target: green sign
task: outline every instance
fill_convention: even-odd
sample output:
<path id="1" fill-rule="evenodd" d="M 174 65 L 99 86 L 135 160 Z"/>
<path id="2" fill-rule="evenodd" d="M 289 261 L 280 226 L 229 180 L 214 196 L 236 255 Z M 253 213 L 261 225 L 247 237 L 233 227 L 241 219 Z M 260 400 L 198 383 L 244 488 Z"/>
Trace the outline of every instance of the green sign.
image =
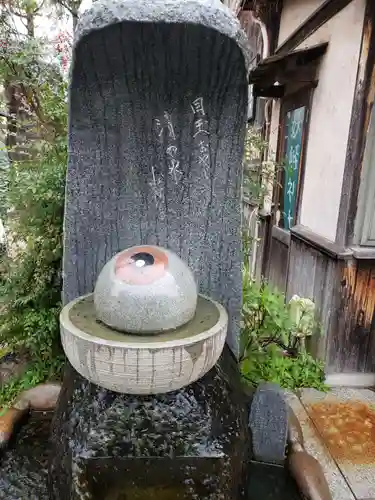
<path id="1" fill-rule="evenodd" d="M 301 161 L 302 153 L 302 144 L 305 115 L 306 107 L 301 107 L 287 113 L 286 121 L 285 150 L 285 172 L 283 190 L 284 199 L 283 212 L 284 228 L 288 230 L 295 224 L 295 220 L 297 196 L 298 185 Z"/>

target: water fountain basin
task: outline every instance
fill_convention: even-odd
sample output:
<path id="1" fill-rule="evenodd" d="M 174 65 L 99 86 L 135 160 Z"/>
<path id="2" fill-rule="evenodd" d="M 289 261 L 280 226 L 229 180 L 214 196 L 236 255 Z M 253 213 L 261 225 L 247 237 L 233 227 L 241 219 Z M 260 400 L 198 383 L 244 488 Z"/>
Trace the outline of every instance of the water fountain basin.
<path id="1" fill-rule="evenodd" d="M 93 294 L 88 294 L 71 302 L 64 307 L 60 315 L 61 335 L 62 343 L 66 356 L 75 370 L 86 379 L 99 386 L 119 393 L 144 395 L 165 393 L 177 390 L 203 377 L 217 362 L 223 350 L 227 333 L 228 315 L 223 306 L 206 296 L 199 295 L 195 315 L 191 321 L 175 329 L 157 334 L 137 335 L 116 331 L 96 319 Z"/>

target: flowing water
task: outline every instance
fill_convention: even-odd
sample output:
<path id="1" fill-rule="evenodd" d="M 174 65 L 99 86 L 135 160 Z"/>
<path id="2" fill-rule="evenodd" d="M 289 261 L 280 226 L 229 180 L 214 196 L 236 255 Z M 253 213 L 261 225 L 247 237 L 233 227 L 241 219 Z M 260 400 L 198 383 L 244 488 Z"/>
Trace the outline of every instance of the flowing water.
<path id="1" fill-rule="evenodd" d="M 20 430 L 8 449 L 2 452 L 0 460 L 0 499 L 13 500 L 50 500 L 47 489 L 47 473 L 51 414 L 35 413 L 26 424 Z M 111 472 L 102 474 L 105 467 L 98 473 L 97 466 L 94 461 L 88 468 L 88 481 L 94 488 L 95 493 L 94 500 L 160 500 L 184 500 L 184 494 L 181 495 L 178 480 L 178 466 L 174 467 L 176 471 L 175 475 L 170 476 L 170 483 L 141 489 L 134 484 L 129 483 L 125 484 L 125 477 L 118 472 L 112 463 L 106 468 Z M 300 500 L 296 487 L 283 468 L 261 464 L 250 463 L 250 482 L 251 486 L 248 500 Z M 144 468 L 140 468 L 140 473 L 146 482 L 149 474 Z M 165 471 L 166 483 L 169 472 L 167 468 L 163 467 Z M 173 478 L 177 480 L 173 485 Z"/>

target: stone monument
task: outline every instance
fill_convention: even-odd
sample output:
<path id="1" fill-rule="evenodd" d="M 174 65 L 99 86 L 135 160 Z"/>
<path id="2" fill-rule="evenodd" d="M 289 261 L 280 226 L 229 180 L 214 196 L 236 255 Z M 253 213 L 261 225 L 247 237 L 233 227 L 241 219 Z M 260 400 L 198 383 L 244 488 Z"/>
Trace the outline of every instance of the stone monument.
<path id="1" fill-rule="evenodd" d="M 54 500 L 83 499 L 169 499 L 230 500 L 242 497 L 246 489 L 246 465 L 250 450 L 247 403 L 241 389 L 236 359 L 238 344 L 242 289 L 241 276 L 241 170 L 247 108 L 247 72 L 250 58 L 246 38 L 232 14 L 219 0 L 154 0 L 150 2 L 135 0 L 98 0 L 81 16 L 76 30 L 70 92 L 69 158 L 66 191 L 63 300 L 65 304 L 93 292 L 102 269 L 116 254 L 136 245 L 166 248 L 185 262 L 194 275 L 199 292 L 223 305 L 228 314 L 227 344 L 214 367 L 196 381 L 167 392 L 153 394 L 121 392 L 125 386 L 109 388 L 97 379 L 80 375 L 90 364 L 90 355 L 78 354 L 81 365 L 67 367 L 53 426 L 53 450 L 50 468 L 50 495 Z M 108 350 L 109 373 L 112 361 Z"/>
<path id="2" fill-rule="evenodd" d="M 23 392 L 0 419 L 0 445 L 2 449 L 0 476 L 1 494 L 8 499 L 31 498 L 58 500 L 240 500 L 250 489 L 248 500 L 300 497 L 287 474 L 277 485 L 278 470 L 284 474 L 285 448 L 288 443 L 288 468 L 309 500 L 330 500 L 330 492 L 318 463 L 304 450 L 303 433 L 296 418 L 290 420 L 287 440 L 287 407 L 279 390 L 268 383 L 259 386 L 251 398 L 243 395 L 237 361 L 242 289 L 241 270 L 241 169 L 247 107 L 247 70 L 251 59 L 244 34 L 230 11 L 217 0 L 98 0 L 82 15 L 76 30 L 70 88 L 69 152 L 65 215 L 63 310 L 61 314 L 62 343 L 69 361 L 62 386 L 50 383 Z M 32 419 L 15 445 L 10 442 L 17 423 L 32 410 L 52 409 L 58 397 L 50 444 L 45 438 L 45 428 Z M 36 438 L 39 426 L 43 432 Z"/>

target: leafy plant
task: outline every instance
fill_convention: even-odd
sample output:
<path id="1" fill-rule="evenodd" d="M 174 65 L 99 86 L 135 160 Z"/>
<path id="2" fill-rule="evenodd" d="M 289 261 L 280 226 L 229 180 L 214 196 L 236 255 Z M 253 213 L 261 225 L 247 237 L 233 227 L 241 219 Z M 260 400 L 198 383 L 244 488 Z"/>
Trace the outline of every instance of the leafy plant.
<path id="1" fill-rule="evenodd" d="M 263 139 L 259 130 L 253 126 L 248 125 L 245 138 L 243 165 L 244 172 L 243 185 L 243 191 L 245 196 L 253 205 L 262 206 L 264 199 L 272 184 L 276 181 L 276 177 L 279 170 L 284 167 L 273 160 L 273 156 L 269 150 L 269 144 Z"/>
<path id="2" fill-rule="evenodd" d="M 309 323 L 309 329 L 306 321 L 300 321 L 305 316 L 295 314 L 295 301 L 286 306 L 284 295 L 274 290 L 265 282 L 258 284 L 250 278 L 249 268 L 245 264 L 243 275 L 243 300 L 241 342 L 241 356 L 240 360 L 241 372 L 245 381 L 251 385 L 256 385 L 262 381 L 271 381 L 279 384 L 283 387 L 293 389 L 304 387 L 312 387 L 325 391 L 323 363 L 315 359 L 303 349 L 305 337 L 311 334 L 311 329 L 317 330 L 317 322 Z"/>
<path id="3" fill-rule="evenodd" d="M 284 167 L 276 162 L 267 142 L 262 138 L 261 131 L 254 126 L 248 125 L 245 137 L 245 143 L 243 163 L 243 197 L 247 208 L 245 214 L 243 232 L 245 258 L 247 262 L 252 262 L 252 273 L 255 273 L 253 258 L 255 257 L 254 252 L 260 240 L 258 236 L 257 229 L 260 223 L 259 218 L 259 212 L 262 210 L 269 210 L 272 196 L 273 187 L 277 180 L 279 170 Z"/>
<path id="4" fill-rule="evenodd" d="M 57 376 L 64 360 L 60 344 L 58 315 L 60 311 L 61 287 L 62 230 L 64 197 L 64 185 L 66 158 L 66 148 L 59 149 L 47 144 L 38 160 L 12 165 L 8 197 L 10 204 L 13 208 L 9 216 L 8 229 L 12 239 L 17 243 L 12 256 L 3 260 L 3 280 L 0 286 L 0 293 L 2 304 L 0 315 L 0 345 L 5 345 L 13 351 L 26 351 L 31 359 L 32 367 L 18 380 L 12 382 L 9 386 L 9 398 L 15 388 L 30 384 L 34 379 L 37 384 L 54 371 Z M 3 396 L 8 391 L 5 387 L 2 391 Z"/>
<path id="5" fill-rule="evenodd" d="M 34 360 L 22 375 L 14 378 L 0 388 L 0 415 L 14 400 L 22 391 L 33 387 L 47 380 L 54 380 L 59 378 L 62 371 L 64 360 L 63 356 L 58 356 L 51 359 L 47 362 L 39 360 Z"/>
<path id="6" fill-rule="evenodd" d="M 241 360 L 249 356 L 252 352 L 262 350 L 271 344 L 277 344 L 280 348 L 287 349 L 289 337 L 293 325 L 286 307 L 285 306 L 285 299 L 283 295 L 273 290 L 265 282 L 258 284 L 250 278 L 248 266 L 244 266 L 243 281 L 243 298 L 242 321 L 241 348 L 242 355 Z"/>
<path id="7" fill-rule="evenodd" d="M 310 299 L 302 298 L 295 294 L 288 303 L 289 314 L 295 326 L 293 330 L 293 334 L 295 339 L 295 344 L 299 343 L 299 349 L 305 351 L 306 345 L 306 338 L 311 337 L 314 333 L 318 333 L 318 326 L 315 317 L 315 304 Z"/>
<path id="8" fill-rule="evenodd" d="M 24 374 L 12 380 L 0 389 L 0 407 L 9 403 L 19 391 L 48 379 L 59 377 L 64 363 L 64 357 L 59 337 L 59 323 L 58 318 L 61 307 L 61 270 L 65 169 L 67 158 L 67 88 L 66 71 L 71 45 L 71 36 L 61 34 L 54 40 L 35 36 L 36 18 L 44 13 L 44 2 L 5 2 L 0 7 L 0 81 L 4 88 L 6 127 L 6 144 L 10 159 L 10 168 L 1 168 L 0 177 L 1 215 L 4 219 L 7 237 L 7 254 L 0 257 L 0 349 L 24 354 L 29 362 Z M 19 31 L 12 22 L 14 15 L 25 20 L 26 31 Z M 68 10 L 80 2 L 69 0 L 63 5 Z M 53 9 L 57 1 L 48 5 Z"/>
<path id="9" fill-rule="evenodd" d="M 250 386 L 255 386 L 264 381 L 274 382 L 284 388 L 295 390 L 295 389 L 307 387 L 323 391 L 327 390 L 324 380 L 324 376 L 323 363 L 314 359 L 309 353 L 303 353 L 293 357 L 282 355 L 278 349 L 274 346 L 270 346 L 263 352 L 257 353 L 245 359 L 241 364 L 241 372 L 244 379 Z"/>

